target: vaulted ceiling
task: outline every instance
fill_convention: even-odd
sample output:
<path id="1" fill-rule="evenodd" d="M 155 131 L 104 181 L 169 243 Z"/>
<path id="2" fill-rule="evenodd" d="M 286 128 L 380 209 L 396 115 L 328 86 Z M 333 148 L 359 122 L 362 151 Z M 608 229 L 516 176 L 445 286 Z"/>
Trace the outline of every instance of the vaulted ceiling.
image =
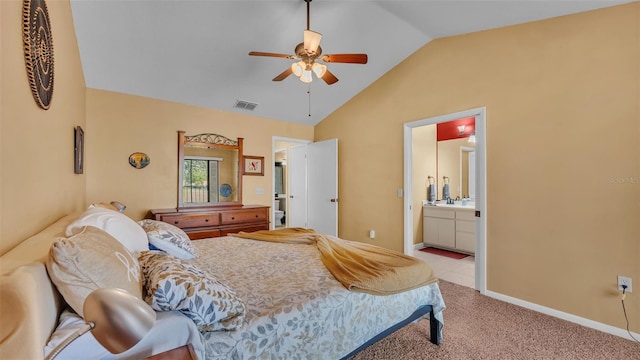
<path id="1" fill-rule="evenodd" d="M 326 64 L 339 81 L 330 86 L 316 77 L 311 84 L 305 84 L 292 75 L 279 83 L 271 80 L 295 61 L 282 58 L 247 56 L 250 51 L 294 54 L 295 45 L 302 42 L 306 21 L 306 3 L 302 0 L 223 1 L 217 0 L 71 0 L 74 21 L 86 83 L 88 87 L 224 110 L 240 112 L 262 117 L 310 125 L 316 124 L 418 49 L 434 39 L 616 5 L 631 1 L 543 1 L 539 0 L 463 1 L 354 1 L 313 0 L 310 4 L 310 29 L 322 33 L 321 46 L 324 54 L 347 53 L 365 53 L 369 56 L 367 65 L 334 63 Z M 252 111 L 233 107 L 239 99 L 259 104 Z"/>

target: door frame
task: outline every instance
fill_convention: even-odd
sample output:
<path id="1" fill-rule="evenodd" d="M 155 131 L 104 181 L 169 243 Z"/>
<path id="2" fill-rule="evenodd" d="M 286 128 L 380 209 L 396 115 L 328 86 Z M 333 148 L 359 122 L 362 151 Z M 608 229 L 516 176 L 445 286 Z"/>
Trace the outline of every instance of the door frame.
<path id="1" fill-rule="evenodd" d="M 412 129 L 418 127 L 446 122 L 469 117 L 475 117 L 476 153 L 476 209 L 481 215 L 476 222 L 475 282 L 475 289 L 479 290 L 481 294 L 486 294 L 486 265 L 487 261 L 486 254 L 486 225 L 487 221 L 486 196 L 486 106 L 458 112 L 414 121 L 403 124 L 404 142 L 404 216 L 404 254 L 412 255 L 414 249 L 413 242 L 413 224 L 412 157 Z"/>
<path id="2" fill-rule="evenodd" d="M 271 194 L 275 194 L 275 154 L 277 150 L 283 150 L 276 147 L 276 142 L 285 142 L 296 143 L 301 145 L 305 145 L 314 142 L 310 140 L 296 138 L 292 138 L 276 136 L 272 136 L 272 148 L 271 165 L 272 169 L 271 188 Z M 273 205 L 274 196 L 271 196 L 270 211 L 271 220 L 270 229 L 275 229 L 275 209 Z M 287 196 L 285 208 L 288 208 L 288 203 L 289 199 Z M 286 184 L 287 188 L 289 180 L 287 171 Z M 287 153 L 288 155 L 288 148 Z"/>

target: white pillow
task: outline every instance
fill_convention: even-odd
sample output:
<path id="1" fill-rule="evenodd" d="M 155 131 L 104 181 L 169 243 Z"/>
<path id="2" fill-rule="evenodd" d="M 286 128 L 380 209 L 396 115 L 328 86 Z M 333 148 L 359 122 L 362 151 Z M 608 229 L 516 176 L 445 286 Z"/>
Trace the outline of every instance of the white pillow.
<path id="1" fill-rule="evenodd" d="M 83 227 L 88 226 L 96 227 L 108 233 L 122 244 L 136 257 L 143 251 L 148 250 L 148 242 L 146 233 L 136 222 L 125 215 L 119 212 L 101 207 L 91 206 L 66 228 L 66 236 L 71 236 L 81 231 Z"/>
<path id="2" fill-rule="evenodd" d="M 97 341 L 91 332 L 86 333 L 78 338 L 62 350 L 55 359 L 109 360 L 114 359 L 141 359 L 189 344 L 192 345 L 198 359 L 205 359 L 205 352 L 201 334 L 191 319 L 176 311 L 157 313 L 157 318 L 153 326 L 140 342 L 128 350 L 119 354 L 111 354 Z M 79 315 L 67 309 L 63 311 L 60 316 L 58 325 L 44 349 L 44 355 L 48 356 L 55 347 L 62 342 L 71 334 L 84 326 L 85 322 Z"/>
<path id="3" fill-rule="evenodd" d="M 138 222 L 139 225 L 143 228 L 147 235 L 149 243 L 159 249 L 179 259 L 188 260 L 195 259 L 196 255 L 195 250 L 189 237 L 183 230 L 171 224 L 156 220 L 146 219 Z"/>
<path id="4" fill-rule="evenodd" d="M 111 355 L 95 338 L 92 333 L 89 331 L 76 339 L 57 355 L 59 359 L 100 359 L 105 357 Z M 46 358 L 56 347 L 76 331 L 82 328 L 86 324 L 81 316 L 66 308 L 60 315 L 58 325 L 44 349 L 44 354 Z"/>

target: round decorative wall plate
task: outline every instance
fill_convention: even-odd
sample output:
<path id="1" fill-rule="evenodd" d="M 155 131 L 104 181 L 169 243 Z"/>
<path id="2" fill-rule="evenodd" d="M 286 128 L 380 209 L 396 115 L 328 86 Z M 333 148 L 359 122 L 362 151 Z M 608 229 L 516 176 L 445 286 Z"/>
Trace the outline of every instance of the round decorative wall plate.
<path id="1" fill-rule="evenodd" d="M 52 99 L 54 80 L 54 65 L 53 42 L 49 17 L 47 7 L 44 0 L 24 0 L 23 5 L 23 41 L 26 66 L 27 73 L 31 89 L 35 100 L 39 107 L 46 110 L 49 108 Z"/>
<path id="2" fill-rule="evenodd" d="M 220 192 L 223 197 L 229 197 L 232 193 L 232 186 L 226 183 L 220 186 Z"/>
<path id="3" fill-rule="evenodd" d="M 135 152 L 130 155 L 129 160 L 129 164 L 133 167 L 137 169 L 141 169 L 145 167 L 150 163 L 150 159 L 148 155 L 144 153 L 139 152 Z"/>

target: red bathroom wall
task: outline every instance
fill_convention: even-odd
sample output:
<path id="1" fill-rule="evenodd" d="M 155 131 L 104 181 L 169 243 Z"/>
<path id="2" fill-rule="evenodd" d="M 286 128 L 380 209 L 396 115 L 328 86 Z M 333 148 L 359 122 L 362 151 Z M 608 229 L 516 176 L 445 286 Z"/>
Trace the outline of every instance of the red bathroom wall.
<path id="1" fill-rule="evenodd" d="M 437 124 L 437 141 L 449 140 L 454 139 L 469 137 L 475 130 L 475 117 L 470 117 Z M 465 125 L 464 134 L 460 134 L 457 126 Z"/>

